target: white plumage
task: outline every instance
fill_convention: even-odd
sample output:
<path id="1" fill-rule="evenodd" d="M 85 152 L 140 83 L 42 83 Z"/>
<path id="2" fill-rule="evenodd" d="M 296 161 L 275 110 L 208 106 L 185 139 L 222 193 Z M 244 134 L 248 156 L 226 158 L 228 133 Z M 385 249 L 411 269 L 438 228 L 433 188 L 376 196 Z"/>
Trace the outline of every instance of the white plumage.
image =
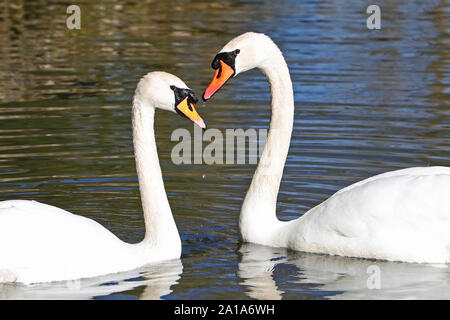
<path id="1" fill-rule="evenodd" d="M 171 87 L 188 88 L 179 78 L 165 72 L 151 72 L 141 79 L 134 95 L 132 112 L 133 138 L 137 170 L 146 231 L 145 237 L 140 243 L 130 244 L 123 242 L 112 233 L 94 220 L 70 213 L 61 209 L 34 201 L 14 200 L 0 202 L 0 282 L 14 282 L 31 283 L 78 279 L 130 270 L 155 261 L 178 259 L 181 254 L 181 242 L 168 201 L 163 182 L 157 151 L 154 132 L 154 118 L 155 108 L 165 109 L 175 113 L 175 97 Z"/>
<path id="2" fill-rule="evenodd" d="M 0 202 L 0 282 L 21 282 L 25 283 L 54 281 L 81 278 L 128 270 L 141 264 L 143 260 L 138 253 L 138 247 L 123 242 L 112 233 L 95 221 L 81 216 L 70 213 L 61 209 L 34 201 L 16 200 Z"/>
<path id="3" fill-rule="evenodd" d="M 409 262 L 450 263 L 450 167 L 438 167 L 410 168 L 381 174 L 354 184 L 337 192 L 331 197 L 296 220 L 285 222 L 278 220 L 276 216 L 276 202 L 284 166 L 288 152 L 293 125 L 294 107 L 293 90 L 288 68 L 280 50 L 268 36 L 255 33 L 246 33 L 231 40 L 220 52 L 237 52 L 235 60 L 235 75 L 253 68 L 259 68 L 266 76 L 270 85 L 272 96 L 272 113 L 267 142 L 249 189 L 243 203 L 239 220 L 240 233 L 243 240 L 269 246 L 284 247 L 302 251 L 346 256 Z M 215 92 L 217 88 L 212 91 L 209 87 L 206 92 Z"/>

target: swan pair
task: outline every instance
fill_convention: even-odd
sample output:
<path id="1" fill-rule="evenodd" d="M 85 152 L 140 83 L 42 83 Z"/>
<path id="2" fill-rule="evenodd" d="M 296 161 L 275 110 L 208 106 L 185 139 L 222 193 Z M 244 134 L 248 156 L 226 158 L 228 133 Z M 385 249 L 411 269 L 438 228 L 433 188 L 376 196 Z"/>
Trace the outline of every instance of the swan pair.
<path id="1" fill-rule="evenodd" d="M 276 216 L 276 201 L 291 138 L 294 114 L 293 90 L 288 68 L 280 50 L 270 38 L 262 34 L 246 33 L 233 39 L 217 54 L 212 63 L 215 75 L 203 95 L 204 100 L 211 98 L 228 80 L 247 70 L 258 68 L 266 75 L 270 85 L 272 97 L 272 114 L 266 145 L 243 203 L 239 220 L 239 231 L 243 241 L 309 252 L 365 258 L 424 263 L 450 263 L 450 167 L 411 168 L 380 174 L 344 188 L 296 220 L 280 222 Z M 125 243 L 95 221 L 68 212 L 58 208 L 33 201 L 12 200 L 0 202 L 0 282 L 14 282 L 33 283 L 83 278 L 130 270 L 156 261 L 181 258 L 181 242 L 166 195 L 157 153 L 154 132 L 154 116 L 156 108 L 177 112 L 205 129 L 205 124 L 194 108 L 198 98 L 179 78 L 163 72 L 151 72 L 139 81 L 133 100 L 132 115 L 133 140 L 138 178 L 146 230 L 144 239 L 138 244 Z"/>

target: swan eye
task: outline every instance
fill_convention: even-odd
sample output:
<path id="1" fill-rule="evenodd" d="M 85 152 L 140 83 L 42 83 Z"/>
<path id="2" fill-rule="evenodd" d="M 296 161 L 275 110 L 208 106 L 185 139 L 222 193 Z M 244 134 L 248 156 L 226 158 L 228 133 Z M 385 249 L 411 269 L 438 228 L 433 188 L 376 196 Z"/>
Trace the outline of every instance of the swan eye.
<path id="1" fill-rule="evenodd" d="M 215 70 L 219 69 L 221 66 L 221 62 L 225 63 L 235 71 L 235 59 L 240 52 L 239 48 L 235 50 L 230 52 L 222 52 L 216 55 L 212 62 L 211 67 Z"/>
<path id="2" fill-rule="evenodd" d="M 189 94 L 188 99 L 189 97 L 189 102 L 193 104 L 197 103 L 199 101 L 196 95 L 193 91 L 190 91 Z"/>
<path id="3" fill-rule="evenodd" d="M 211 66 L 214 70 L 218 69 L 220 66 L 220 59 L 216 56 L 213 60 Z"/>

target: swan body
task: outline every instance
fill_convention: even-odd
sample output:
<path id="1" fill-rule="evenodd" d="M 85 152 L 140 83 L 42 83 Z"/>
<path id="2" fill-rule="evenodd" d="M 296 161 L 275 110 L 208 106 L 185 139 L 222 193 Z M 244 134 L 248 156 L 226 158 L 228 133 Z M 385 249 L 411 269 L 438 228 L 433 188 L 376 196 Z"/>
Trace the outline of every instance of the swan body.
<path id="1" fill-rule="evenodd" d="M 272 114 L 266 145 L 241 208 L 239 223 L 240 237 L 245 241 L 270 246 L 283 247 L 306 252 L 395 261 L 426 263 L 450 263 L 450 167 L 423 167 L 411 168 L 384 173 L 353 184 L 337 192 L 327 200 L 315 207 L 299 218 L 291 221 L 279 221 L 276 216 L 276 201 L 290 142 L 293 124 L 294 108 L 293 90 L 288 68 L 280 50 L 266 34 L 246 33 L 231 40 L 214 59 L 212 66 L 216 69 L 216 73 L 209 87 L 205 91 L 202 99 L 207 100 L 230 79 L 240 73 L 258 67 L 266 76 L 270 85 L 272 97 Z"/>
<path id="2" fill-rule="evenodd" d="M 144 239 L 140 243 L 130 244 L 122 241 L 111 232 L 95 221 L 52 206 L 33 201 L 23 200 L 0 201 L 0 282 L 19 282 L 27 284 L 31 283 L 70 280 L 120 272 L 134 269 L 149 263 L 163 260 L 178 259 L 181 254 L 181 241 L 170 208 L 164 186 L 158 158 L 153 128 L 155 108 L 164 109 L 175 112 L 177 108 L 196 99 L 192 91 L 177 77 L 163 72 L 151 72 L 141 79 L 134 95 L 132 112 L 134 149 L 146 231 Z M 190 113 L 185 116 L 200 124 L 203 122 L 191 105 Z"/>

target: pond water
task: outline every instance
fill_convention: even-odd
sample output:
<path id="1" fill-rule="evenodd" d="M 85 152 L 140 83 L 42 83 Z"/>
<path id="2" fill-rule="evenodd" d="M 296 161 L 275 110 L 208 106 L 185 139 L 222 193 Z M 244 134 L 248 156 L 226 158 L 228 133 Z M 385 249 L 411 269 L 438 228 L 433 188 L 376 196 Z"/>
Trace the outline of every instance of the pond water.
<path id="1" fill-rule="evenodd" d="M 295 92 L 295 120 L 293 136 L 278 199 L 278 218 L 286 220 L 296 218 L 347 185 L 382 172 L 413 166 L 450 165 L 450 124 L 449 7 L 446 1 L 401 0 L 382 5 L 382 30 L 368 30 L 366 25 L 368 1 L 222 1 L 218 3 L 207 1 L 77 1 L 82 13 L 80 30 L 68 30 L 66 26 L 66 3 L 59 1 L 0 1 L 0 200 L 31 199 L 57 206 L 99 222 L 123 240 L 134 243 L 142 240 L 144 228 L 132 146 L 130 104 L 139 77 L 150 71 L 163 70 L 178 75 L 200 96 L 212 78 L 211 59 L 230 39 L 246 31 L 265 32 L 279 45 L 289 65 Z M 157 140 L 166 189 L 183 244 L 181 260 L 164 262 L 128 272 L 75 282 L 28 285 L 0 284 L 0 298 L 153 299 L 263 299 L 450 298 L 450 272 L 448 267 L 375 261 L 304 253 L 241 243 L 238 236 L 237 221 L 241 204 L 256 166 L 248 164 L 173 164 L 170 153 L 177 142 L 169 139 L 176 128 L 195 129 L 186 119 L 158 111 L 156 118 Z M 255 70 L 239 76 L 206 104 L 199 103 L 197 109 L 211 127 L 224 132 L 230 128 L 268 128 L 270 113 L 270 91 L 263 75 Z M 374 265 L 381 274 L 381 289 L 369 289 L 370 271 Z"/>

